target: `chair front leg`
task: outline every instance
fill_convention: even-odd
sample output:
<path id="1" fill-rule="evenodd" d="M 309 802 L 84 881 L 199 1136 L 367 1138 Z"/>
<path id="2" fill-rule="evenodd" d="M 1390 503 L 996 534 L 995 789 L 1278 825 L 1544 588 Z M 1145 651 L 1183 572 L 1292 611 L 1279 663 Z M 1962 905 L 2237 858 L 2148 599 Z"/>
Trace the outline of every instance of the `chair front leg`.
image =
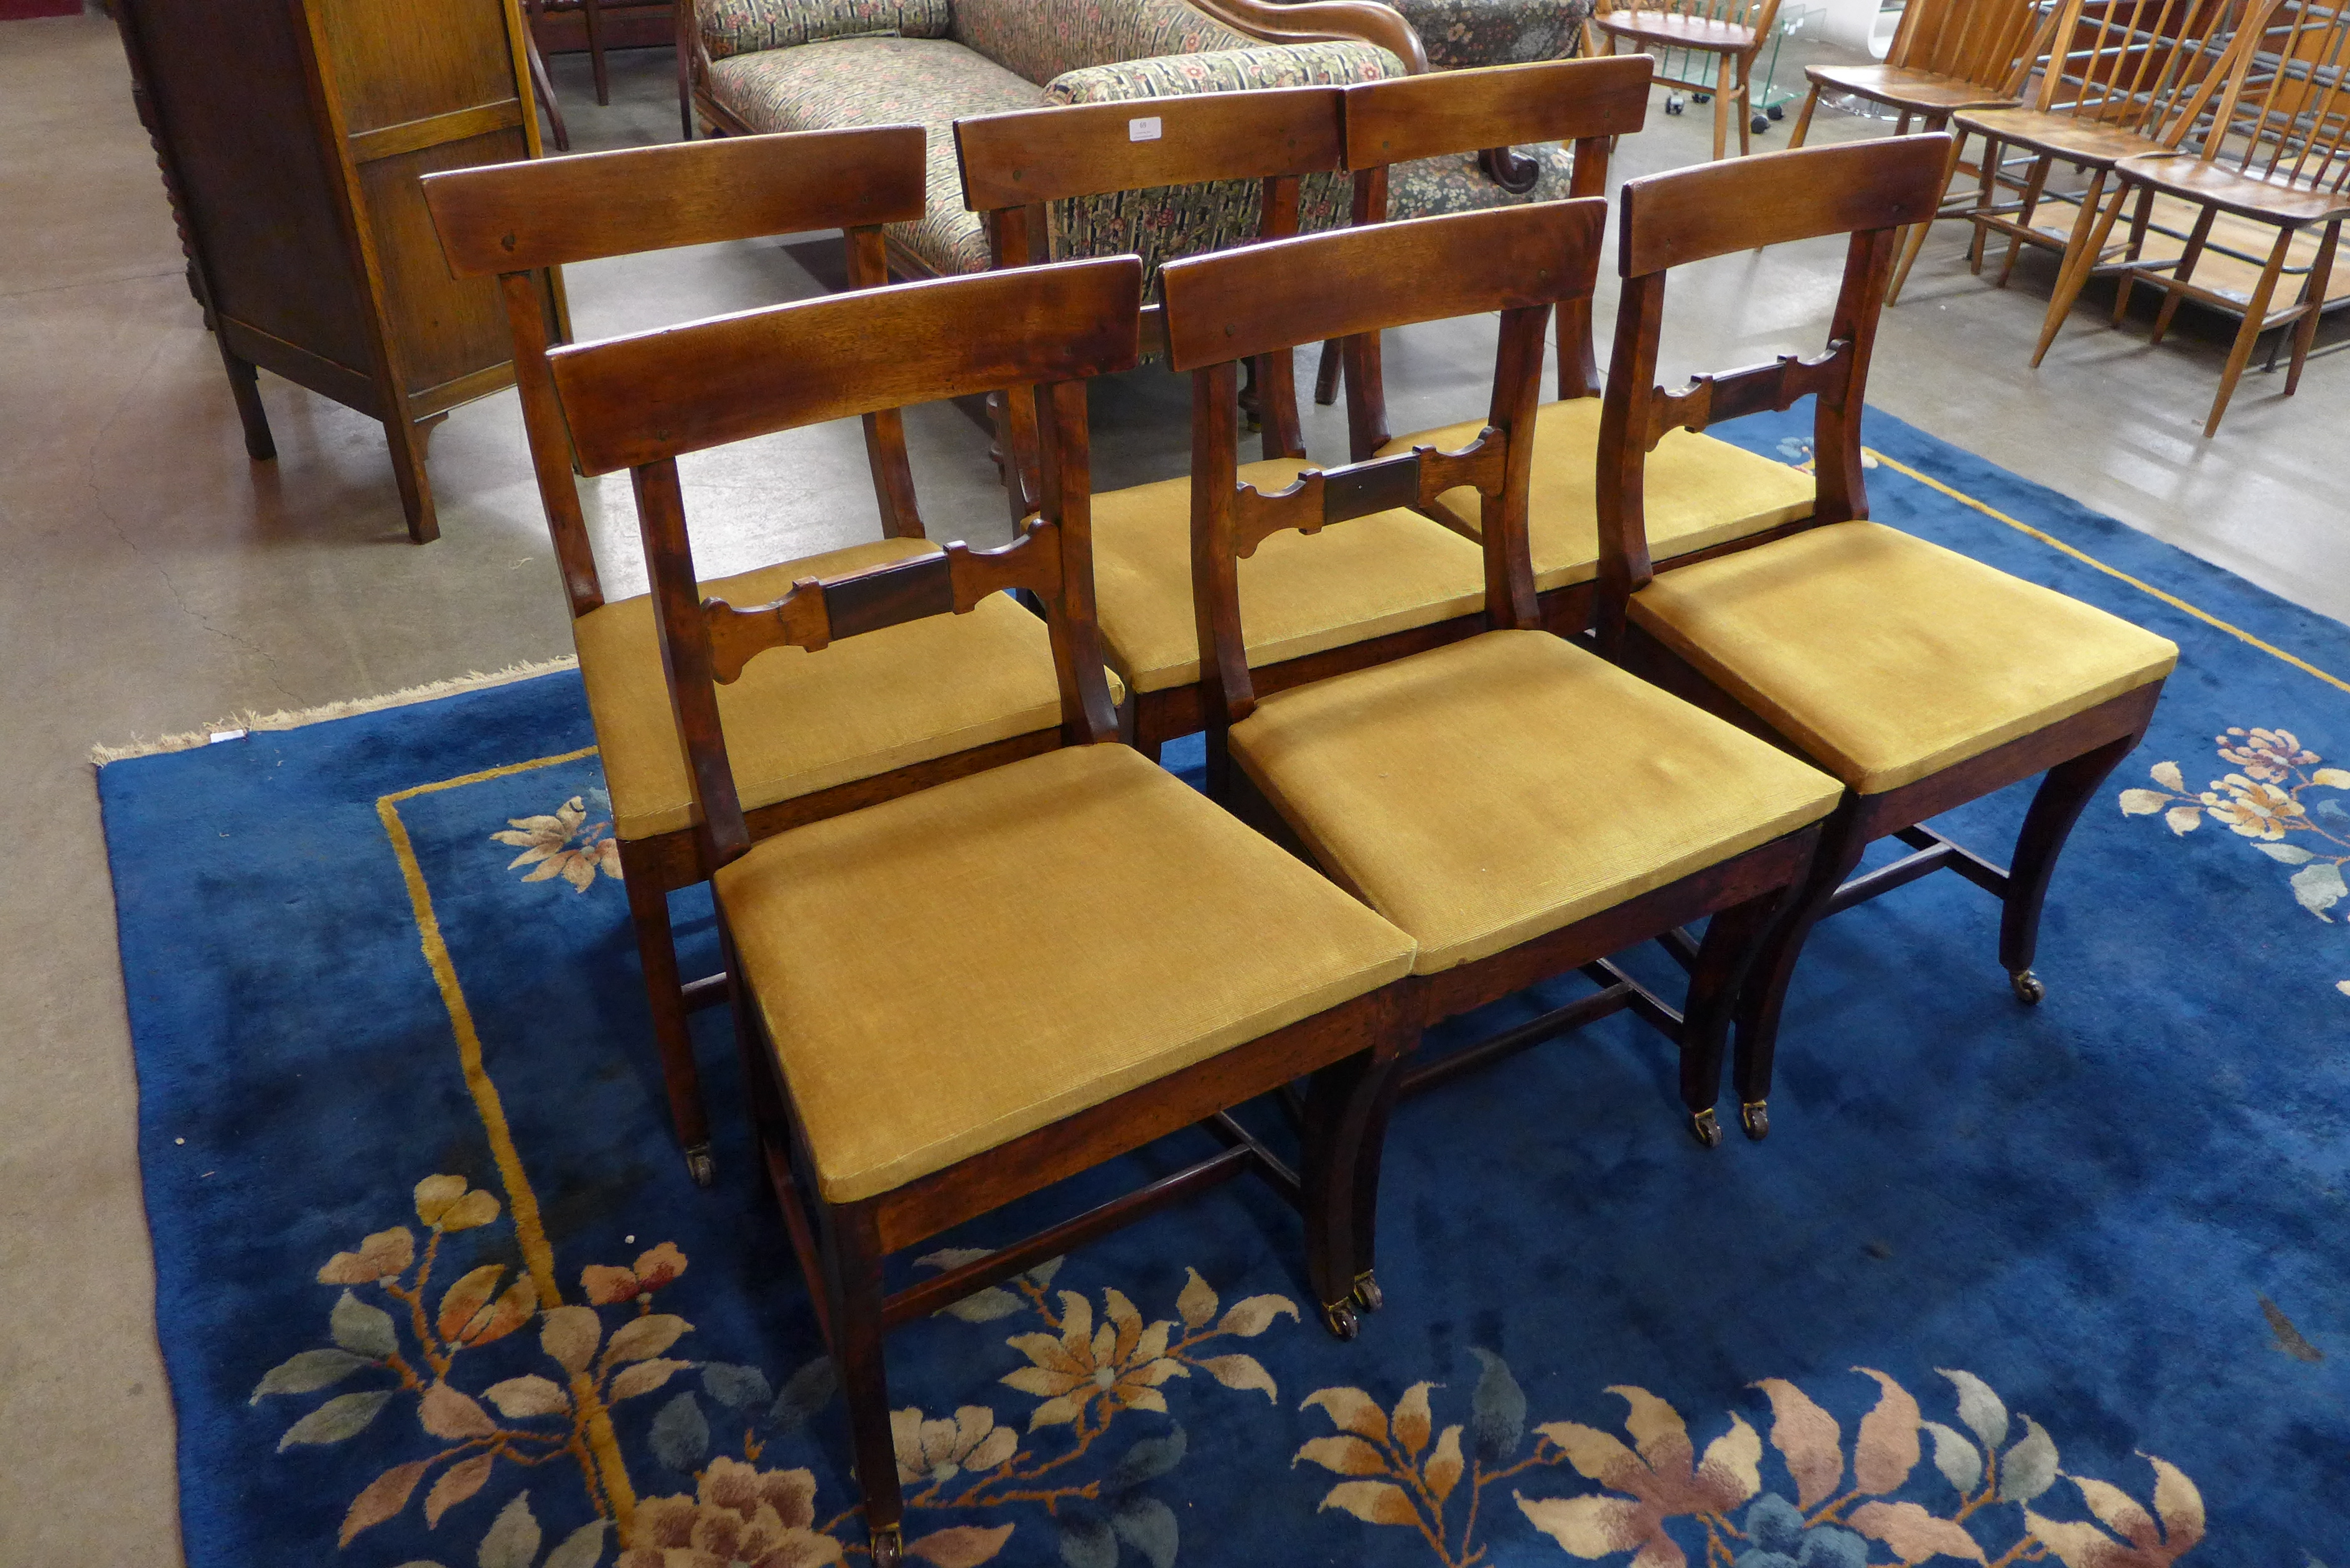
<path id="1" fill-rule="evenodd" d="M 853 1460 L 861 1490 L 874 1568 L 898 1568 L 903 1554 L 903 1501 L 898 1473 L 883 1358 L 884 1311 L 880 1242 L 875 1208 L 870 1200 L 842 1205 L 818 1202 L 833 1360 L 848 1412 Z"/>
<path id="2" fill-rule="evenodd" d="M 2274 292 L 2288 255 L 2293 231 L 2281 227 L 2276 243 L 2247 304 L 2244 320 L 2233 343 L 2203 433 L 2207 439 L 2216 432 L 2266 320 Z"/>
<path id="3" fill-rule="evenodd" d="M 1399 1055 L 1374 1047 L 1317 1070 L 1311 1079 L 1304 1114 L 1302 1187 L 1308 1272 L 1326 1328 L 1340 1340 L 1352 1340 L 1358 1331 L 1357 1310 L 1372 1311 L 1384 1303 L 1374 1274 L 1377 1196 L 1385 1132 L 1396 1096 Z"/>
<path id="4" fill-rule="evenodd" d="M 1936 213 L 1911 226 L 1907 234 L 1901 258 L 1887 293 L 1887 306 L 1896 304 L 1935 221 L 1942 214 L 1939 208 Z M 1954 132 L 1939 191 L 1947 193 L 1958 172 L 1968 132 L 1961 128 Z"/>
<path id="5" fill-rule="evenodd" d="M 1679 1051 L 1679 1087 L 1693 1137 L 1702 1147 L 1715 1147 L 1722 1138 L 1716 1114 L 1722 1065 L 1741 980 L 1744 977 L 1781 902 L 1796 889 L 1783 887 L 1713 913 L 1692 967 L 1684 1006 Z"/>
<path id="6" fill-rule="evenodd" d="M 2099 171 L 2083 197 L 2083 205 L 2066 248 L 2057 284 L 2045 315 L 2032 365 L 2036 369 L 2057 336 L 2081 290 L 2085 287 L 2106 249 L 2112 227 L 2126 198 L 2126 186 L 2117 182 L 2110 202 L 2101 208 L 2095 206 L 2106 171 Z"/>
<path id="7" fill-rule="evenodd" d="M 2143 738 L 2141 729 L 2050 769 L 2037 790 L 2020 832 L 2002 902 L 2000 960 L 2020 1001 L 2034 1005 L 2044 997 L 2045 988 L 2032 971 L 2042 910 L 2057 859 L 2078 816 L 2112 771 Z"/>
<path id="8" fill-rule="evenodd" d="M 1869 799 L 1848 792 L 1825 824 L 1809 876 L 1796 894 L 1783 903 L 1761 940 L 1738 995 L 1732 1068 L 1733 1085 L 1742 1102 L 1742 1121 L 1749 1138 L 1759 1140 L 1768 1134 L 1767 1106 L 1780 1016 L 1794 967 L 1812 928 L 1826 914 L 1845 879 L 1857 865 L 1870 839 L 1865 819 Z"/>

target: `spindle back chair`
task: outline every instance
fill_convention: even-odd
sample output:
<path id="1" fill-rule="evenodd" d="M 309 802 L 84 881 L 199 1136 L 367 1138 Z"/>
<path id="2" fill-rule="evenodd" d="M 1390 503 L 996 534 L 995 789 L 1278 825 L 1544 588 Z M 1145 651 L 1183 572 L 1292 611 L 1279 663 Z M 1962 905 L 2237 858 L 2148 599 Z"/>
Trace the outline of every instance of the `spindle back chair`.
<path id="1" fill-rule="evenodd" d="M 1728 1010 L 1764 918 L 1802 878 L 1837 789 L 1823 775 L 1542 628 L 1525 526 L 1547 315 L 1560 301 L 1588 301 L 1607 209 L 1594 198 L 1380 224 L 1171 264 L 1164 275 L 1170 359 L 1193 376 L 1192 553 L 1199 647 L 1207 691 L 1210 792 L 1310 858 L 1419 942 L 1417 1012 L 1430 1024 L 1560 975 L 1582 972 L 1603 989 L 1524 1026 L 1415 1068 L 1401 1085 L 1409 1092 L 1615 1011 L 1629 1009 L 1677 1042 L 1690 1130 L 1711 1145 Z M 1486 607 L 1479 634 L 1383 664 L 1264 693 L 1250 670 L 1240 563 L 1276 536 L 1300 533 L 1308 559 L 1365 517 L 1466 487 L 1480 495 Z M 1427 447 L 1304 474 L 1274 493 L 1250 484 L 1236 461 L 1235 360 L 1300 343 L 1491 311 L 1502 316 L 1489 410 L 1479 432 L 1455 451 Z M 1686 1013 L 1673 1010 L 1607 958 L 1711 914 L 1706 940 L 1682 955 L 1692 970 Z"/>
<path id="2" fill-rule="evenodd" d="M 1751 153 L 1751 122 L 1754 112 L 1750 78 L 1755 57 L 1771 36 L 1779 10 L 1779 0 L 1631 0 L 1629 5 L 1593 12 L 1585 24 L 1587 56 L 1598 53 L 1592 41 L 1595 35 L 1607 38 L 1608 55 L 1628 47 L 1637 50 L 1657 50 L 1665 60 L 1672 50 L 1683 51 L 1685 57 L 1710 57 L 1714 63 L 1711 80 L 1665 75 L 1662 62 L 1655 85 L 1712 96 L 1713 105 L 1712 158 L 1723 159 L 1733 115 L 1741 156 Z"/>
<path id="3" fill-rule="evenodd" d="M 1263 1169 L 1305 1211 L 1308 1272 L 1334 1331 L 1351 1334 L 1363 1180 L 1377 1170 L 1375 1107 L 1410 1035 L 1399 996 L 1411 940 L 1117 741 L 1090 607 L 1087 380 L 1136 362 L 1142 265 L 1128 256 L 899 286 L 555 351 L 553 373 L 586 470 L 631 469 L 677 732 L 689 752 L 728 967 L 730 998 L 764 1162 L 846 1394 L 854 1462 L 877 1565 L 931 1555 L 907 1541 L 881 1342 L 888 1328 L 928 1314 L 1181 1197 L 1252 1168 Z M 681 455 L 781 429 L 1012 386 L 1041 389 L 1040 507 L 1013 544 L 804 577 L 755 608 L 709 598 L 694 568 L 677 466 Z M 1051 628 L 1061 723 L 1053 750 L 757 841 L 742 808 L 716 693 L 762 659 L 837 658 L 861 639 L 1001 599 L 1007 588 L 1033 595 Z M 1227 1151 L 910 1288 L 884 1293 L 884 1257 L 1165 1135 L 1206 1121 L 1236 1140 Z M 1224 1115 L 1230 1106 L 1310 1075 L 1304 1160 L 1294 1173 Z"/>
<path id="4" fill-rule="evenodd" d="M 1800 150 L 1627 182 L 1619 203 L 1621 295 L 1602 437 L 1600 645 L 1627 667 L 1820 764 L 1845 785 L 1805 889 L 1776 923 L 1740 998 L 1734 1075 L 1748 1136 L 1763 1137 L 1779 1010 L 1803 940 L 1816 919 L 1944 867 L 1992 892 L 2003 904 L 1999 955 L 2020 1001 L 2037 1003 L 2045 989 L 2033 971 L 2040 915 L 2059 852 L 2079 812 L 2146 729 L 2177 648 L 2106 613 L 1868 521 L 1861 434 L 1865 389 L 1897 234 L 1931 213 L 1940 195 L 1949 137 L 1921 136 Z M 1766 409 L 1813 397 L 1817 500 L 1807 529 L 1662 575 L 1654 573 L 1642 519 L 1646 454 L 1665 433 Z M 1696 378 L 1678 393 L 1653 385 L 1669 268 L 1759 244 L 1847 234 L 1846 262 L 1824 355 Z M 2006 868 L 1923 826 L 1928 819 L 2044 771 Z M 1889 835 L 1914 852 L 1866 876 L 1851 877 L 1868 843 Z"/>

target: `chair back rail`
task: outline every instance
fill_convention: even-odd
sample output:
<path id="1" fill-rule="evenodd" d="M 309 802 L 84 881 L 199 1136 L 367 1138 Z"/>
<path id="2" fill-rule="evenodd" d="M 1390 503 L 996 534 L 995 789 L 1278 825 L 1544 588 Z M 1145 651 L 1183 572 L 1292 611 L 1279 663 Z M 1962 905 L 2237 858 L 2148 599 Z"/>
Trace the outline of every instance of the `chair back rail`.
<path id="1" fill-rule="evenodd" d="M 1222 180 L 1274 178 L 1343 169 L 1339 88 L 1302 87 L 1022 110 L 957 120 L 953 131 L 967 207 L 983 214 L 1068 199 Z"/>
<path id="2" fill-rule="evenodd" d="M 2307 190 L 2340 192 L 2350 186 L 2350 5 L 2300 0 L 2273 0 L 2246 31 L 2255 34 L 2252 68 L 2218 117 L 2219 132 L 2205 138 L 2199 157 L 2253 178 Z"/>
<path id="3" fill-rule="evenodd" d="M 909 125 L 708 140 L 426 174 L 424 197 L 453 275 L 498 275 L 515 351 L 515 371 L 536 482 L 573 616 L 585 615 L 604 601 L 572 468 L 573 450 L 548 372 L 546 356 L 559 335 L 538 275 L 558 288 L 561 265 L 650 251 L 837 227 L 846 233 L 850 286 L 869 288 L 888 282 L 879 224 L 920 219 L 925 209 L 923 131 Z M 865 434 L 885 535 L 919 537 L 922 532 L 897 409 L 866 415 Z"/>
<path id="4" fill-rule="evenodd" d="M 595 472 L 630 467 L 674 721 L 687 754 L 706 865 L 725 866 L 751 844 L 725 742 L 716 692 L 762 651 L 788 645 L 818 652 L 831 642 L 930 616 L 968 612 L 996 590 L 1024 587 L 1043 602 L 1061 697 L 1064 744 L 1108 742 L 1116 731 L 1091 595 L 1089 448 L 1084 381 L 1135 364 L 1141 264 L 1128 256 L 920 283 L 814 300 L 555 351 L 549 362 L 557 396 Z M 745 610 L 701 596 L 676 462 L 681 453 L 880 408 L 962 396 L 1016 383 L 1044 388 L 1043 505 L 1009 546 L 979 552 L 962 546 L 828 578 L 801 578 L 780 601 Z"/>
<path id="5" fill-rule="evenodd" d="M 1241 616 L 1237 565 L 1272 534 L 1292 528 L 1312 535 L 1329 524 L 1403 506 L 1430 506 L 1443 492 L 1468 483 L 1481 492 L 1488 615 L 1494 627 L 1539 628 L 1525 514 L 1547 315 L 1556 302 L 1591 294 L 1607 212 L 1604 200 L 1578 200 L 1402 222 L 1298 238 L 1170 264 L 1162 273 L 1170 363 L 1193 374 L 1191 506 L 1194 606 L 1212 776 L 1230 763 L 1222 736 L 1255 707 Z M 1284 491 L 1268 495 L 1237 481 L 1236 367 L 1241 359 L 1318 340 L 1491 310 L 1503 315 L 1486 431 L 1461 452 L 1428 449 L 1305 474 Z"/>
<path id="6" fill-rule="evenodd" d="M 1931 215 L 1940 199 L 1950 137 L 1939 133 L 1803 149 L 1627 182 L 1620 199 L 1619 268 L 1623 283 L 1600 431 L 1596 498 L 1600 553 L 1597 621 L 1602 648 L 1619 647 L 1628 597 L 1653 576 L 1643 517 L 1644 459 L 1666 433 L 1767 409 L 1783 410 L 1808 394 L 1814 403 L 1815 524 L 1866 517 L 1859 433 L 1866 375 L 1899 230 Z M 1824 354 L 1696 378 L 1681 391 L 1669 392 L 1655 384 L 1668 268 L 1767 244 L 1846 234 L 1846 259 Z"/>
<path id="7" fill-rule="evenodd" d="M 905 284 L 752 311 L 643 334 L 556 348 L 548 357 L 582 464 L 592 475 L 866 411 L 986 392 L 1009 386 L 1081 380 L 1126 368 L 1135 358 L 1141 273 L 1137 259 L 1118 257 Z M 878 357 L 873 344 L 886 340 L 902 348 L 895 357 Z"/>

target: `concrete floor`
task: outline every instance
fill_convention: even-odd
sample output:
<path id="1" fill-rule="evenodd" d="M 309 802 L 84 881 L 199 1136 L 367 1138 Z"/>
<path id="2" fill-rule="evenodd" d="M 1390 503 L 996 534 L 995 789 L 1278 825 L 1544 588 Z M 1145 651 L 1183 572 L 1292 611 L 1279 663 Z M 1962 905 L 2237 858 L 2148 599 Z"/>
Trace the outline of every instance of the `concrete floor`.
<path id="1" fill-rule="evenodd" d="M 444 538 L 424 549 L 406 543 L 378 427 L 283 381 L 262 379 L 281 458 L 247 462 L 218 360 L 182 280 L 182 259 L 110 26 L 98 16 L 0 24 L 0 1564 L 179 1563 L 172 1410 L 154 1343 L 151 1272 L 134 1154 L 134 1085 L 88 747 L 198 726 L 233 712 L 317 705 L 568 652 L 565 618 L 510 393 L 457 411 L 434 440 L 433 468 Z M 2141 329 L 2106 331 L 2096 289 L 2040 372 L 2026 367 L 2054 266 L 2029 256 L 2003 295 L 1967 274 L 1955 226 L 1938 234 L 1879 338 L 1872 402 L 2324 612 L 2350 618 L 2350 511 L 2340 497 L 2350 360 L 2320 360 L 2290 401 L 2276 377 L 2250 375 L 2219 440 L 2199 440 L 2225 327 L 2203 320 L 2151 351 Z M 689 495 L 705 571 L 726 572 L 866 537 L 874 524 L 861 449 L 851 426 L 781 436 L 688 464 Z M 1787 246 L 1695 269 L 1674 283 L 1665 377 L 1819 346 L 1842 254 L 1837 245 Z M 586 337 L 814 293 L 817 285 L 782 245 L 770 242 L 574 270 L 576 326 Z M 1173 378 L 1145 369 L 1096 394 L 1097 488 L 1182 472 L 1187 392 Z M 951 408 L 909 417 L 926 513 L 939 534 L 991 543 L 1006 535 L 983 432 Z M 1482 409 L 1490 322 L 1400 333 L 1387 356 L 1396 429 L 1446 422 Z M 555 63 L 581 149 L 666 140 L 676 130 L 665 56 L 618 57 L 616 106 L 595 108 L 581 60 Z M 625 483 L 603 481 L 591 497 L 609 591 L 633 591 L 642 580 Z M 1702 158 L 1708 129 L 1696 105 L 1622 144 L 1617 167 L 1635 175 Z M 1317 453 L 1344 456 L 1343 421 L 1325 410 L 1308 427 Z M 1882 130 L 1824 114 L 1816 139 Z M 1602 281 L 1602 349 L 1615 291 Z"/>

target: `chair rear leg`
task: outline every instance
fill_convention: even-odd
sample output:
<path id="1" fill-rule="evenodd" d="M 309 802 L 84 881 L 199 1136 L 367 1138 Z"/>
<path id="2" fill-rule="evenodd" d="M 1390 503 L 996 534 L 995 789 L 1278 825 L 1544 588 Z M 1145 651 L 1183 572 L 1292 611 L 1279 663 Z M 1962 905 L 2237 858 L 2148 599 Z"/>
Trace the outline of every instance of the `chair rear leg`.
<path id="1" fill-rule="evenodd" d="M 2145 238 L 2150 224 L 2154 189 L 2151 185 L 2141 187 L 2138 200 L 2133 211 L 2127 246 L 2127 258 L 2134 262 L 2142 255 Z M 2125 269 L 2118 276 L 2116 299 L 2110 320 L 2117 327 L 2125 318 L 2136 281 L 2135 269 Z"/>
<path id="2" fill-rule="evenodd" d="M 1688 986 L 1679 1045 L 1679 1088 L 1693 1136 L 1701 1147 L 1715 1147 L 1722 1138 L 1715 1113 L 1728 1035 L 1740 984 L 1769 925 L 1771 916 L 1788 889 L 1780 888 L 1713 913 L 1700 944 Z"/>
<path id="3" fill-rule="evenodd" d="M 1340 340 L 1329 339 L 1323 343 L 1318 361 L 1315 387 L 1315 399 L 1317 405 L 1325 407 L 1334 405 L 1338 395 L 1342 349 Z"/>
<path id="4" fill-rule="evenodd" d="M 2168 331 L 2179 304 L 2185 297 L 2184 289 L 2202 254 L 2217 215 L 2217 209 L 2206 205 L 2199 213 L 2186 246 L 2178 261 L 2169 269 L 2164 300 L 2158 311 L 2149 337 L 2149 346 L 2160 344 Z"/>
<path id="5" fill-rule="evenodd" d="M 2007 247 L 1994 287 L 2006 288 L 2023 242 L 2022 232 L 2033 229 L 2037 206 L 2043 192 L 2046 180 L 2053 167 L 2053 159 L 2044 155 L 2036 160 L 2027 178 L 2016 220 L 2019 232 L 2010 235 Z M 2085 198 L 2083 211 L 2086 215 L 2094 202 Z M 2100 185 L 2105 176 L 2100 170 L 2095 177 Z M 2076 229 L 2088 219 L 2076 217 Z M 2082 236 L 2076 232 L 2073 238 L 2077 242 Z M 2098 187 L 2093 184 L 2093 194 Z"/>
<path id="6" fill-rule="evenodd" d="M 2330 275 L 2337 246 L 2340 226 L 2338 222 L 2326 227 L 2304 285 L 2303 296 L 2306 313 L 2295 329 L 2293 355 L 2284 390 L 2286 397 L 2296 393 L 2303 365 L 2312 347 L 2330 285 Z"/>
<path id="7" fill-rule="evenodd" d="M 624 840 L 621 849 L 625 887 L 646 986 L 648 1002 L 674 1127 L 691 1175 L 698 1186 L 709 1187 L 714 1175 L 706 1111 L 701 1090 L 679 973 L 666 895 L 649 867 L 631 864 L 631 845 Z"/>
<path id="8" fill-rule="evenodd" d="M 1316 1071 L 1311 1080 L 1304 1116 L 1303 1202 L 1309 1277 L 1326 1328 L 1340 1340 L 1351 1340 L 1358 1331 L 1357 1311 L 1376 1311 L 1384 1302 L 1375 1273 L 1377 1200 L 1385 1133 L 1397 1096 L 1401 1055 L 1391 1042 L 1386 1042 Z"/>
<path id="9" fill-rule="evenodd" d="M 1717 54 L 1713 83 L 1712 160 L 1719 162 L 1727 155 L 1730 106 L 1729 79 L 1731 74 L 1729 56 Z"/>
<path id="10" fill-rule="evenodd" d="M 2058 280 L 2046 312 L 2032 363 L 2036 369 L 2058 334 L 2078 296 L 2094 272 L 2125 199 L 2126 191 L 2116 188 L 2110 202 L 2099 210 L 2095 205 L 2106 173 L 2100 171 L 2085 194 L 2080 214 L 2067 245 Z M 2094 227 L 2083 232 L 2094 219 Z"/>
<path id="11" fill-rule="evenodd" d="M 1887 306 L 1898 303 L 1901 291 L 1937 218 L 1929 217 L 1910 227 L 1906 237 L 1900 260 L 1887 295 Z M 1939 190 L 1946 193 L 1958 171 L 1967 133 L 1961 130 L 1954 134 Z"/>
<path id="12" fill-rule="evenodd" d="M 2142 729 L 2050 769 L 2035 794 L 2019 835 L 2003 900 L 1999 958 L 2020 1001 L 2036 1005 L 2046 991 L 2033 971 L 2041 915 L 2057 859 L 2078 816 L 2112 771 L 2141 740 Z"/>
<path id="13" fill-rule="evenodd" d="M 819 1203 L 832 1355 L 848 1412 L 852 1453 L 868 1531 L 873 1568 L 898 1568 L 903 1560 L 902 1497 L 898 1473 L 883 1358 L 884 1311 L 880 1243 L 875 1210 L 870 1202 L 838 1205 Z"/>
<path id="14" fill-rule="evenodd" d="M 1738 997 L 1732 1069 L 1733 1086 L 1742 1103 L 1742 1124 L 1750 1139 L 1761 1140 L 1769 1131 L 1767 1106 L 1780 1015 L 1794 967 L 1812 928 L 1825 916 L 1836 892 L 1860 859 L 1868 841 L 1861 822 L 1866 798 L 1847 794 L 1825 826 L 1810 874 L 1797 893 L 1782 905 L 1761 940 Z"/>
<path id="15" fill-rule="evenodd" d="M 1811 85 L 1790 137 L 1788 147 L 1790 151 L 1799 149 L 1804 145 L 1812 118 L 1820 100 L 1822 90 L 1820 85 L 1815 82 Z"/>

